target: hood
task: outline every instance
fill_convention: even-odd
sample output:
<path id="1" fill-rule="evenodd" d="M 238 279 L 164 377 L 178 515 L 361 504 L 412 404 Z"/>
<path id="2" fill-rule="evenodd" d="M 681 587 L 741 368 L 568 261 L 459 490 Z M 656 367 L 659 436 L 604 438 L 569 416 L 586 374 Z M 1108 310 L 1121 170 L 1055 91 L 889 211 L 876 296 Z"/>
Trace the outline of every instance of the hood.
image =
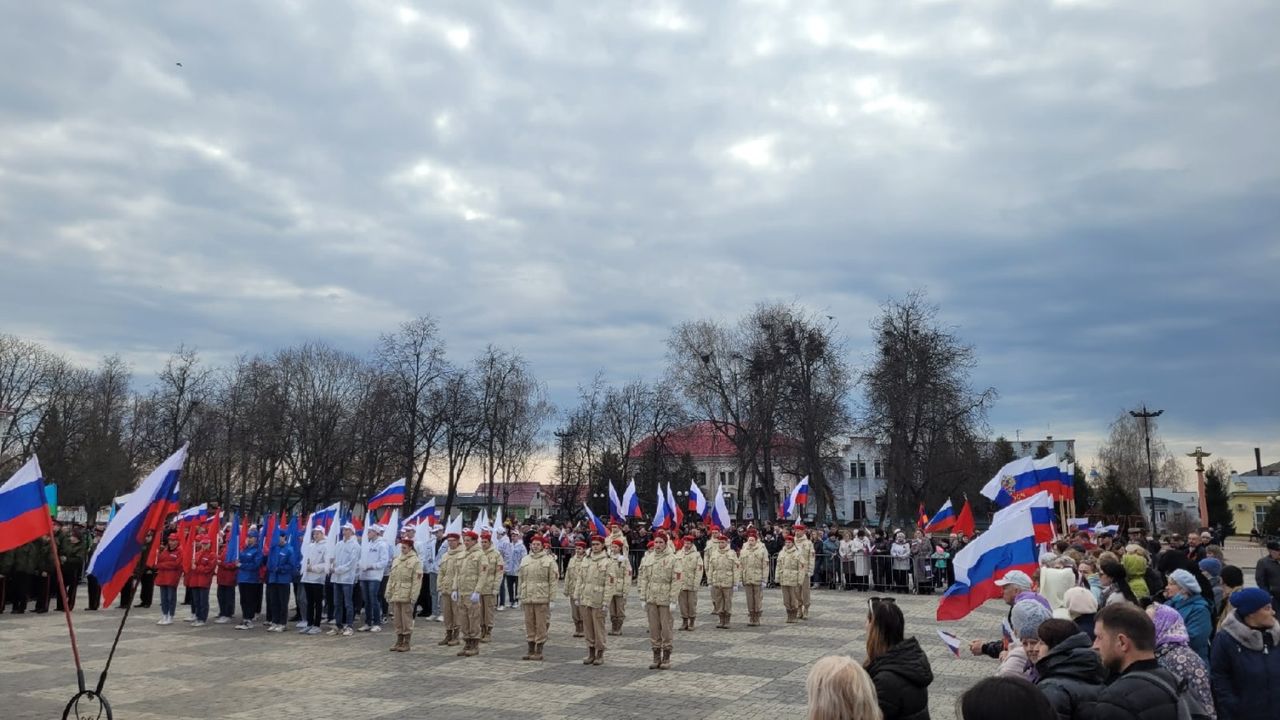
<path id="1" fill-rule="evenodd" d="M 933 681 L 933 674 L 927 657 L 915 637 L 910 637 L 892 647 L 883 655 L 875 660 L 868 668 L 869 673 L 887 672 L 895 674 L 907 682 L 921 688 L 927 687 Z"/>
<path id="2" fill-rule="evenodd" d="M 1263 633 L 1270 634 L 1273 648 L 1280 645 L 1280 622 L 1274 623 L 1269 630 L 1261 631 L 1250 627 L 1237 617 L 1236 612 L 1232 611 L 1225 618 L 1219 630 L 1227 633 L 1244 647 L 1256 651 L 1264 650 Z"/>
<path id="3" fill-rule="evenodd" d="M 1078 633 L 1061 642 L 1035 664 L 1041 678 L 1060 678 L 1077 680 L 1092 684 L 1102 684 L 1105 674 L 1099 656 L 1092 648 L 1092 643 L 1085 633 Z"/>

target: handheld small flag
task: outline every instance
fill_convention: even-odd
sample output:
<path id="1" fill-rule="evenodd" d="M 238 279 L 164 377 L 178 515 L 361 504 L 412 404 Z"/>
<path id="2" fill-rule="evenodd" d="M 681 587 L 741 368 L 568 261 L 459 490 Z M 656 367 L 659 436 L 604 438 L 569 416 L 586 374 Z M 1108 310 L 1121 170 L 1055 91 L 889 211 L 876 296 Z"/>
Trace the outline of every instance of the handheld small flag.
<path id="1" fill-rule="evenodd" d="M 230 528 L 223 556 L 223 561 L 228 563 L 237 562 L 239 559 L 240 543 L 240 518 L 238 512 L 233 514 Z"/>
<path id="2" fill-rule="evenodd" d="M 960 658 L 960 653 L 961 641 L 957 636 L 944 630 L 938 630 L 938 634 L 943 643 L 954 656 Z"/>
<path id="3" fill-rule="evenodd" d="M 1002 620 L 1002 637 L 1006 647 L 1014 645 L 1015 634 L 1007 618 Z"/>

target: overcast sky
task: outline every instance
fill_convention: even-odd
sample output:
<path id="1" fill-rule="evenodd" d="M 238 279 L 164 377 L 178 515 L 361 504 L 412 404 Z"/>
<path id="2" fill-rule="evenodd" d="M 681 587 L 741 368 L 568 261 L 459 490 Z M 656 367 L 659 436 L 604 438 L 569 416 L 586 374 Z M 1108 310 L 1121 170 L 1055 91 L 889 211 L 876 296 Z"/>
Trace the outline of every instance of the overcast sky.
<path id="1" fill-rule="evenodd" d="M 12 2 L 0 11 L 0 330 L 39 340 L 85 364 L 114 351 L 130 360 L 143 383 L 178 343 L 194 344 L 213 362 L 318 337 L 361 353 L 405 318 L 436 315 L 456 357 L 465 358 L 490 342 L 522 351 L 561 405 L 601 367 L 613 381 L 660 373 L 670 327 L 689 318 L 735 319 L 761 299 L 794 300 L 837 319 L 857 365 L 867 356 L 870 321 L 883 301 L 923 287 L 980 355 L 976 384 L 1001 391 L 991 418 L 994 433 L 1078 438 L 1085 462 L 1117 413 L 1145 402 L 1165 410 L 1165 436 L 1179 453 L 1200 445 L 1248 470 L 1256 444 L 1268 462 L 1280 459 L 1280 50 L 1280 5 L 1267 2 L 555 2 Z"/>

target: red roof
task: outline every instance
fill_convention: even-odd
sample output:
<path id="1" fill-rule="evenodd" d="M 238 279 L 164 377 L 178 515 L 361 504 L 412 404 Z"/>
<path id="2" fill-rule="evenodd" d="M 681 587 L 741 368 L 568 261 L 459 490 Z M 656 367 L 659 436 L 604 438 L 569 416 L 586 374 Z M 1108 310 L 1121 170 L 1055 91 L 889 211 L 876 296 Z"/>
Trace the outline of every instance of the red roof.
<path id="1" fill-rule="evenodd" d="M 493 487 L 493 497 L 501 503 L 505 490 L 507 499 L 506 504 L 514 506 L 529 506 L 533 501 L 535 492 L 541 491 L 545 498 L 547 490 L 538 482 L 513 482 L 505 484 L 495 483 Z M 477 488 L 474 494 L 478 496 L 487 497 L 489 489 L 488 483 L 482 483 Z"/>
<path id="2" fill-rule="evenodd" d="M 674 431 L 666 436 L 664 448 L 668 455 L 680 456 L 686 453 L 693 457 L 736 457 L 737 450 L 730 438 L 736 431 L 731 427 L 717 424 L 710 421 L 702 421 Z M 651 451 L 656 440 L 655 436 L 649 436 L 638 443 L 628 452 L 629 457 L 638 458 Z M 774 448 L 783 448 L 795 445 L 795 441 L 780 435 L 774 437 Z"/>

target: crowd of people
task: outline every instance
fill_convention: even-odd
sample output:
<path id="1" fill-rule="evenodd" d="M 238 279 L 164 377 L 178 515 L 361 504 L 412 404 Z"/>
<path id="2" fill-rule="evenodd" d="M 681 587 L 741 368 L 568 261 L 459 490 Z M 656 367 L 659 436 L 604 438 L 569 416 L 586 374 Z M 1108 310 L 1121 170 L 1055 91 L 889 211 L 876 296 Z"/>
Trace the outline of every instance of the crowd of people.
<path id="1" fill-rule="evenodd" d="M 343 525 L 334 543 L 319 525 L 300 549 L 282 532 L 269 547 L 253 526 L 235 557 L 214 550 L 230 541 L 230 527 L 216 539 L 197 526 L 188 544 L 167 526 L 140 574 L 126 585 L 120 604 L 149 607 L 159 587 L 160 625 L 174 624 L 179 604 L 190 605 L 189 625 L 236 623 L 237 631 L 255 629 L 265 608 L 266 631 L 349 637 L 357 632 L 380 633 L 389 626 L 397 637 L 390 651 L 409 652 L 418 617 L 441 622 L 440 647 L 457 647 L 459 657 L 477 656 L 492 637 L 496 611 L 523 610 L 527 661 L 542 661 L 556 601 L 563 598 L 574 636 L 585 644 L 585 665 L 603 665 L 609 637 L 623 633 L 630 597 L 638 597 L 649 636 L 653 671 L 670 668 L 677 612 L 684 632 L 696 631 L 700 587 L 708 585 L 717 629 L 731 629 L 736 608 L 744 604 L 748 626 L 763 622 L 764 588 L 779 586 L 787 624 L 808 620 L 812 588 L 823 585 L 847 590 L 917 592 L 948 581 L 951 558 L 969 539 L 852 528 L 807 529 L 803 524 L 734 527 L 718 533 L 699 526 L 678 534 L 611 524 L 603 535 L 584 524 L 512 523 L 504 527 L 448 533 L 442 525 L 410 527 L 384 539 L 385 528 L 371 523 L 358 538 L 354 525 Z M 996 583 L 1008 608 L 1001 640 L 972 640 L 969 652 L 997 660 L 990 677 L 964 692 L 957 713 L 968 720 L 1002 716 L 1014 701 L 1037 718 L 1216 718 L 1227 720 L 1273 718 L 1280 703 L 1280 543 L 1272 542 L 1254 570 L 1257 587 L 1245 588 L 1243 569 L 1229 565 L 1211 533 L 1153 539 L 1135 527 L 1124 541 L 1112 533 L 1079 532 L 1042 553 L 1037 573 L 1007 572 Z M 907 620 L 892 595 L 866 599 L 866 653 L 860 665 L 847 658 L 827 658 L 814 665 L 808 683 L 811 717 L 926 719 L 932 672 L 925 650 L 907 632 Z M 61 608 L 48 538 L 0 554 L 0 607 L 47 612 L 51 598 Z M 101 529 L 66 525 L 56 531 L 56 548 L 71 608 Z M 89 577 L 88 610 L 100 607 L 97 582 Z"/>

